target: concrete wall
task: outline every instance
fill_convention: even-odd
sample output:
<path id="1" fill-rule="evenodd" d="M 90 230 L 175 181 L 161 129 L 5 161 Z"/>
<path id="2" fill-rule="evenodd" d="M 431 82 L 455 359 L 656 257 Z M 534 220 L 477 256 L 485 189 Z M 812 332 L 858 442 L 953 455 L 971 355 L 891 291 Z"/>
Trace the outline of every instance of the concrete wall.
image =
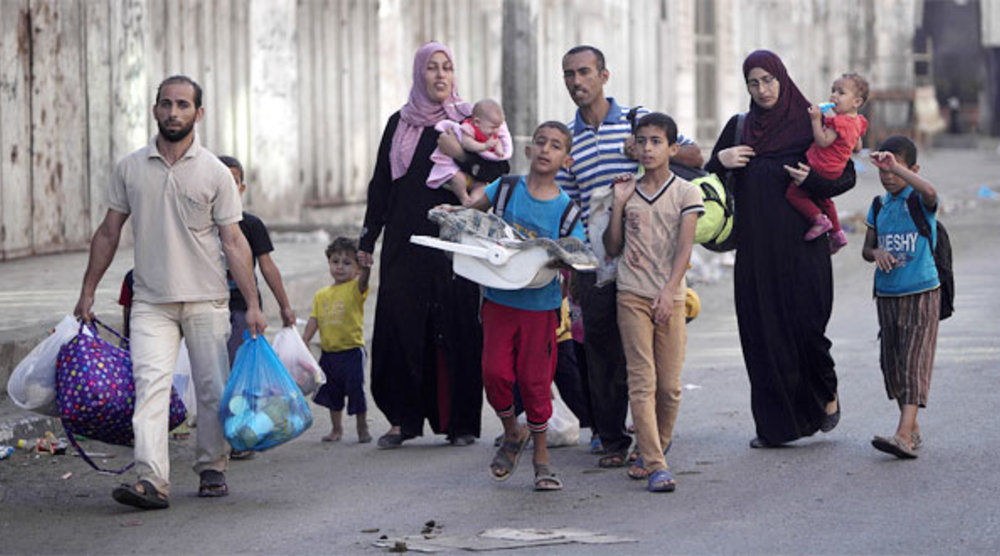
<path id="1" fill-rule="evenodd" d="M 851 69 L 869 77 L 875 90 L 912 87 L 911 41 L 917 0 L 213 0 L 0 0 L 0 259 L 85 247 L 106 209 L 105 193 L 115 161 L 147 142 L 156 129 L 150 113 L 156 86 L 164 76 L 184 72 L 203 84 L 206 116 L 198 130 L 204 145 L 216 152 L 235 155 L 245 163 L 250 188 L 244 202 L 271 224 L 323 224 L 350 205 L 357 220 L 385 120 L 407 100 L 414 50 L 431 38 L 449 44 L 455 53 L 457 87 L 465 99 L 498 98 L 512 112 L 512 133 L 524 138 L 540 120 L 571 120 L 575 110 L 561 79 L 561 55 L 574 44 L 589 43 L 604 50 L 611 75 L 606 91 L 621 101 L 671 113 L 682 131 L 710 149 L 722 123 L 749 103 L 740 68 L 743 57 L 754 48 L 770 48 L 781 54 L 798 85 L 809 98 L 824 99 L 833 77 Z M 519 156 L 514 169 L 525 169 Z"/>

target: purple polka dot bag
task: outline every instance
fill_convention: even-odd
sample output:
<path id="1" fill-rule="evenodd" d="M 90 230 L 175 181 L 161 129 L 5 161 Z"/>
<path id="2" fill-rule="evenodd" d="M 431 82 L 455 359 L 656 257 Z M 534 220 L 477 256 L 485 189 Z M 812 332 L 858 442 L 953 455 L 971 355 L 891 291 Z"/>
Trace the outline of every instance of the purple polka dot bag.
<path id="1" fill-rule="evenodd" d="M 62 423 L 72 444 L 93 467 L 97 468 L 85 455 L 73 438 L 73 434 L 115 445 L 132 446 L 134 441 L 132 422 L 135 400 L 135 389 L 128 340 L 109 327 L 95 319 L 89 327 L 81 322 L 78 334 L 61 348 L 57 359 L 56 372 L 57 403 Z M 176 391 L 172 387 L 169 410 L 169 430 L 179 426 L 185 420 L 186 410 Z M 99 324 L 120 339 L 124 348 L 117 347 L 100 337 L 95 324 Z"/>

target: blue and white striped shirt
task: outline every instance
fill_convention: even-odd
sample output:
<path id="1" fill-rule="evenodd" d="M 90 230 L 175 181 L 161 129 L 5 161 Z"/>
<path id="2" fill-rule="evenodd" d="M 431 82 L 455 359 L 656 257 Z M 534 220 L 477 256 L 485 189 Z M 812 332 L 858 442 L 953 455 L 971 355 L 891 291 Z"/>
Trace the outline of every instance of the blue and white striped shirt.
<path id="1" fill-rule="evenodd" d="M 573 145 L 571 151 L 573 162 L 569 169 L 560 169 L 556 181 L 570 197 L 579 203 L 582 209 L 581 217 L 585 230 L 589 230 L 589 221 L 591 209 L 590 201 L 593 192 L 600 187 L 610 187 L 614 176 L 624 172 L 635 173 L 638 169 L 638 162 L 630 159 L 623 153 L 624 142 L 631 134 L 631 124 L 626 117 L 631 108 L 618 105 L 614 98 L 608 98 L 610 109 L 602 124 L 596 129 L 584 122 L 578 109 L 574 121 L 567 124 L 573 133 Z M 687 138 L 678 134 L 678 144 L 683 145 L 693 143 Z M 651 111 L 639 107 L 636 118 L 640 118 Z"/>

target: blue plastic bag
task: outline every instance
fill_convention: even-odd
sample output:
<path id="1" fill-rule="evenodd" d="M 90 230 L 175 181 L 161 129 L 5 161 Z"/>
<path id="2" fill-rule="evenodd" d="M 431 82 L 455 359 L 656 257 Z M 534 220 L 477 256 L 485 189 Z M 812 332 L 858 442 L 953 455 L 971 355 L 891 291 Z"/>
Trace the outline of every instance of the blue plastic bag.
<path id="1" fill-rule="evenodd" d="M 309 428 L 313 421 L 308 402 L 263 335 L 251 340 L 246 332 L 243 343 L 237 351 L 232 371 L 221 400 L 219 414 L 225 436 L 235 451 L 253 450 L 263 451 L 293 439 Z"/>

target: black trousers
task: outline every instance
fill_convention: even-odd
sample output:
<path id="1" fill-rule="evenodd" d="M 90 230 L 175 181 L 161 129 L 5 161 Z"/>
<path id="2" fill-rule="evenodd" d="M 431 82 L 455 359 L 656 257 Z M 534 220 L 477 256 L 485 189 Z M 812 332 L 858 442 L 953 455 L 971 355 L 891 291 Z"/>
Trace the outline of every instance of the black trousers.
<path id="1" fill-rule="evenodd" d="M 626 364 L 616 316 L 617 311 L 616 288 L 613 282 L 599 287 L 595 286 L 596 273 L 579 273 L 577 276 L 585 336 L 584 344 L 587 358 L 587 369 L 592 411 L 592 422 L 600 437 L 605 450 L 609 453 L 626 452 L 631 444 L 631 439 L 626 430 L 625 424 L 628 407 L 628 390 Z"/>

